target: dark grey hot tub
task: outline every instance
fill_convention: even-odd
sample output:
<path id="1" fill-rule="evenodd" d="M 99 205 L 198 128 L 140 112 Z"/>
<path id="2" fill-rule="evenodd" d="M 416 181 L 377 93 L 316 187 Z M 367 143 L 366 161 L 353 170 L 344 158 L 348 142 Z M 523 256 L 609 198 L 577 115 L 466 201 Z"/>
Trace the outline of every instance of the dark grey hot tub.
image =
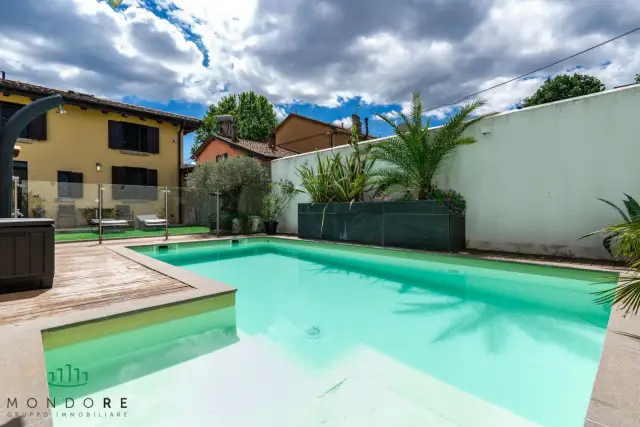
<path id="1" fill-rule="evenodd" d="M 14 292 L 46 288 L 52 288 L 55 269 L 55 246 L 54 223 L 53 219 L 44 219 L 2 218 L 0 222 L 0 293 Z"/>

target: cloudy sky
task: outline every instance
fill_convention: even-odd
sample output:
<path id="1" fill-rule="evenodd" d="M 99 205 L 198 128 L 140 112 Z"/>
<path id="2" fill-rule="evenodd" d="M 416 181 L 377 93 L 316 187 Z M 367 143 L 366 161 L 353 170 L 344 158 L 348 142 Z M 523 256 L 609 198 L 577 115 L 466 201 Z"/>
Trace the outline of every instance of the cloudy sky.
<path id="1" fill-rule="evenodd" d="M 420 91 L 426 106 L 436 106 L 456 101 L 466 95 L 515 77 L 634 28 L 640 21 L 640 1 L 634 0 L 376 0 L 128 0 L 115 12 L 102 0 L 2 0 L 0 15 L 0 67 L 11 78 L 62 89 L 74 90 L 179 113 L 200 117 L 209 103 L 215 102 L 227 92 L 254 90 L 269 97 L 281 117 L 292 111 L 348 126 L 357 107 L 362 117 L 371 117 L 371 133 L 383 135 L 390 132 L 386 125 L 373 117 L 381 113 L 393 118 L 406 107 L 412 91 Z M 608 87 L 631 83 L 640 71 L 640 31 L 529 78 L 520 80 L 483 94 L 488 100 L 487 110 L 506 110 L 531 93 L 550 75 L 575 70 L 600 77 Z M 446 117 L 449 107 L 430 112 L 435 124 Z"/>

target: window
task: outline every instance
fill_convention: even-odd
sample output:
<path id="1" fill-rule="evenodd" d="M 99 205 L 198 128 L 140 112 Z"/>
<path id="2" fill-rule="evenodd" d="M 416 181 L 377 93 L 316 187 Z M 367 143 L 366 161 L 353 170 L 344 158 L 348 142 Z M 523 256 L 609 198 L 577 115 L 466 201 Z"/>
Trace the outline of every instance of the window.
<path id="1" fill-rule="evenodd" d="M 216 162 L 219 162 L 221 160 L 226 159 L 228 158 L 228 154 L 226 153 L 224 153 L 220 155 L 216 155 Z"/>
<path id="2" fill-rule="evenodd" d="M 130 123 L 114 121 L 108 121 L 109 144 L 109 148 L 157 154 L 159 153 L 159 128 Z"/>
<path id="3" fill-rule="evenodd" d="M 227 159 L 228 158 L 228 154 L 226 153 L 224 153 L 223 156 L 224 159 Z"/>
<path id="4" fill-rule="evenodd" d="M 216 155 L 216 163 L 220 161 L 222 157 L 222 155 Z"/>
<path id="5" fill-rule="evenodd" d="M 157 181 L 157 170 L 153 169 L 138 168 L 132 167 L 120 167 L 112 166 L 112 198 L 118 200 L 157 200 L 158 196 Z"/>
<path id="6" fill-rule="evenodd" d="M 69 171 L 58 171 L 58 198 L 74 198 L 78 199 L 83 197 L 83 174 Z"/>
<path id="7" fill-rule="evenodd" d="M 251 158 L 255 157 L 250 153 L 248 153 L 247 156 Z"/>
<path id="8" fill-rule="evenodd" d="M 45 113 L 32 120 L 22 132 L 20 136 L 22 138 L 38 140 L 46 140 L 47 132 L 47 126 L 46 113 Z M 0 102 L 0 131 L 13 115 L 23 107 L 24 105 L 4 102 Z"/>

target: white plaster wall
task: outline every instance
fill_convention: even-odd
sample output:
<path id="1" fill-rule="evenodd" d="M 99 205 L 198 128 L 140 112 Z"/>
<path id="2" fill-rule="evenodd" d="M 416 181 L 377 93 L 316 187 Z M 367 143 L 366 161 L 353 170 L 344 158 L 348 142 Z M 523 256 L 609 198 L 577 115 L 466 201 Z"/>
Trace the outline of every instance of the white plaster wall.
<path id="1" fill-rule="evenodd" d="M 621 205 L 624 191 L 640 200 L 640 86 L 633 86 L 489 117 L 470 128 L 469 133 L 477 137 L 479 144 L 460 148 L 443 167 L 438 179 L 440 187 L 457 189 L 467 199 L 467 244 L 470 248 L 539 254 L 550 254 L 597 258 L 608 258 L 597 236 L 578 241 L 580 236 L 620 220 L 619 213 L 595 198 L 600 197 Z M 288 178 L 298 185 L 296 166 L 306 161 L 315 166 L 315 153 L 272 161 L 272 179 Z M 305 194 L 298 196 L 283 214 L 281 231 L 297 233 L 297 203 L 309 201 Z M 348 151 L 349 147 L 340 147 L 334 151 Z"/>

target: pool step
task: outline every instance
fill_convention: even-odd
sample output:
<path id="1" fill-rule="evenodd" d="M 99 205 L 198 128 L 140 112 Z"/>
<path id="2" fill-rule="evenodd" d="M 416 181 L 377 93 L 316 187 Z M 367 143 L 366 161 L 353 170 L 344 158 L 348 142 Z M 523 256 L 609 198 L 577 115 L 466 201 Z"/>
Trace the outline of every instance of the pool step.
<path id="1" fill-rule="evenodd" d="M 105 395 L 115 399 L 123 396 L 128 398 L 127 418 L 55 418 L 55 427 L 136 427 L 143 426 L 166 427 L 190 427 L 213 426 L 236 427 L 268 427 L 293 425 L 313 408 L 316 400 L 313 380 L 305 373 L 297 369 L 288 361 L 269 349 L 261 336 L 254 336 L 219 350 L 93 394 L 94 401 L 101 401 Z"/>
<path id="2" fill-rule="evenodd" d="M 490 427 L 500 426 L 519 427 L 540 427 L 539 425 L 507 410 L 454 387 L 431 376 L 394 360 L 374 349 L 364 346 L 359 346 L 330 370 L 322 375 L 321 383 L 323 388 L 330 390 L 333 385 L 355 383 L 362 386 L 363 393 L 365 389 L 384 389 L 387 395 L 394 394 L 406 399 L 423 408 L 436 417 L 429 426 Z"/>
<path id="3" fill-rule="evenodd" d="M 355 426 L 378 427 L 413 427 L 418 426 L 441 427 L 459 427 L 439 415 L 388 388 L 382 386 L 375 381 L 359 378 L 348 378 L 318 398 L 315 407 L 294 427 L 351 427 Z"/>

